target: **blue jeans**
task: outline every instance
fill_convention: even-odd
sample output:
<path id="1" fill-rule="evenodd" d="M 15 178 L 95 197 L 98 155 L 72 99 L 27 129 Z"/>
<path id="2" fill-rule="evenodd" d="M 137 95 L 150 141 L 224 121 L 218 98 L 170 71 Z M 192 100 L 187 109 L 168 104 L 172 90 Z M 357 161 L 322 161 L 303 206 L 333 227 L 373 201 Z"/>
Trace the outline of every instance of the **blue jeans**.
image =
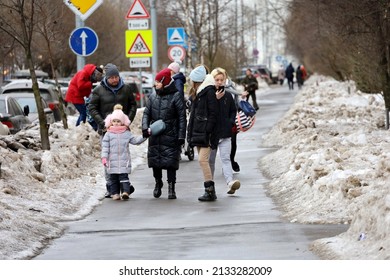
<path id="1" fill-rule="evenodd" d="M 80 125 L 81 122 L 85 123 L 86 122 L 87 114 L 87 108 L 85 104 L 74 104 L 75 107 L 79 113 L 79 115 L 78 119 L 76 123 L 76 126 Z"/>

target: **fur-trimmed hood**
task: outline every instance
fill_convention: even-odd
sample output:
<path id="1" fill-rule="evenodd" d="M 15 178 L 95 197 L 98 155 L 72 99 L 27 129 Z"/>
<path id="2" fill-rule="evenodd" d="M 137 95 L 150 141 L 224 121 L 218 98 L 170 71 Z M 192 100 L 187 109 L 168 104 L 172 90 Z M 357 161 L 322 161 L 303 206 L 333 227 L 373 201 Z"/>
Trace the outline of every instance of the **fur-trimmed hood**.
<path id="1" fill-rule="evenodd" d="M 214 78 L 211 74 L 207 74 L 205 79 L 202 83 L 198 88 L 196 94 L 198 94 L 204 89 L 209 86 L 215 86 L 215 82 Z"/>

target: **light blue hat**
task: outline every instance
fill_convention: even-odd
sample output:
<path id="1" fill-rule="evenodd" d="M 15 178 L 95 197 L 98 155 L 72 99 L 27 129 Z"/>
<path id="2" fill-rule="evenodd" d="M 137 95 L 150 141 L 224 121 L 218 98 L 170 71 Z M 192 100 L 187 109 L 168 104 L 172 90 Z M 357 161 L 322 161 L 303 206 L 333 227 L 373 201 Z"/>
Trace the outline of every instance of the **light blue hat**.
<path id="1" fill-rule="evenodd" d="M 204 66 L 202 65 L 199 66 L 193 69 L 190 73 L 189 78 L 194 82 L 203 82 L 206 76 L 206 70 Z"/>

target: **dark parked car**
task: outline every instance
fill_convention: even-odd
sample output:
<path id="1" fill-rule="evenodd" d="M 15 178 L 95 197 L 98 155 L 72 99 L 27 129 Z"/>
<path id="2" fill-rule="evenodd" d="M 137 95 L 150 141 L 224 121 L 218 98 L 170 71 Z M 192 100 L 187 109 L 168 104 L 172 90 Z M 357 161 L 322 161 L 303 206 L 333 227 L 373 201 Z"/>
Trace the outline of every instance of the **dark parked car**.
<path id="1" fill-rule="evenodd" d="M 25 93 L 14 93 L 8 94 L 11 96 L 16 99 L 16 100 L 23 109 L 26 106 L 30 107 L 29 108 L 28 117 L 32 123 L 39 122 L 39 120 L 35 97 L 33 94 L 27 92 Z M 55 122 L 55 120 L 53 112 L 49 107 L 46 101 L 41 96 L 41 100 L 44 111 L 46 118 L 47 124 L 51 124 Z"/>
<path id="2" fill-rule="evenodd" d="M 57 88 L 53 85 L 47 84 L 40 82 L 38 82 L 39 89 L 40 93 L 43 98 L 47 103 L 52 111 L 54 115 L 55 121 L 60 121 L 61 117 L 59 107 L 59 92 Z M 32 84 L 32 80 L 15 80 L 3 87 L 3 94 L 7 94 L 21 92 L 28 92 L 33 94 Z"/>
<path id="3" fill-rule="evenodd" d="M 32 123 L 27 116 L 29 112 L 28 106 L 26 106 L 22 109 L 18 102 L 12 97 L 8 95 L 0 95 L 0 121 L 9 128 L 11 134 L 15 134 L 26 127 Z"/>

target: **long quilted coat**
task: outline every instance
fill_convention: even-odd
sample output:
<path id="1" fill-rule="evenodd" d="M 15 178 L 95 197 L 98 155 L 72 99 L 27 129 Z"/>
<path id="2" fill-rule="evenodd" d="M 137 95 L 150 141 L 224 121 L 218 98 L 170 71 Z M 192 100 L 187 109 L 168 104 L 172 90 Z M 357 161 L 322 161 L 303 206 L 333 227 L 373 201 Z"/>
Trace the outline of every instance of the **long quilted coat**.
<path id="1" fill-rule="evenodd" d="M 178 140 L 181 139 L 185 139 L 186 133 L 186 116 L 184 98 L 179 92 L 173 82 L 168 86 L 160 91 L 152 93 L 145 108 L 142 121 L 142 130 L 148 129 L 151 124 L 155 121 L 161 119 L 165 122 L 166 128 L 163 133 L 157 136 L 153 135 L 149 137 L 148 150 L 148 166 L 152 168 L 154 167 L 164 169 L 170 168 L 179 169 L 179 165 L 181 149 Z"/>

